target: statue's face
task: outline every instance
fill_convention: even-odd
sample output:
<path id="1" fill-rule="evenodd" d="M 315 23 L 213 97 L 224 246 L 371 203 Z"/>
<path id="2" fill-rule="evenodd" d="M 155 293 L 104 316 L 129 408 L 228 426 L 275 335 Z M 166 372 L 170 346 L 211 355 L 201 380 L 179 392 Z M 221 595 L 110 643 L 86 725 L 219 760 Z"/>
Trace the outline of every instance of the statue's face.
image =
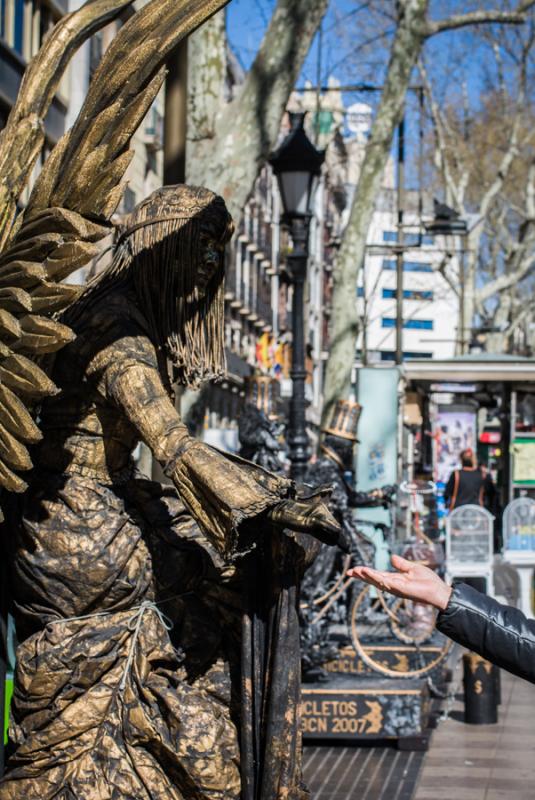
<path id="1" fill-rule="evenodd" d="M 201 293 L 204 293 L 210 281 L 217 272 L 221 270 L 225 249 L 225 245 L 219 241 L 216 231 L 212 229 L 212 226 L 204 226 L 200 234 L 201 257 L 199 263 L 197 281 L 198 287 Z"/>

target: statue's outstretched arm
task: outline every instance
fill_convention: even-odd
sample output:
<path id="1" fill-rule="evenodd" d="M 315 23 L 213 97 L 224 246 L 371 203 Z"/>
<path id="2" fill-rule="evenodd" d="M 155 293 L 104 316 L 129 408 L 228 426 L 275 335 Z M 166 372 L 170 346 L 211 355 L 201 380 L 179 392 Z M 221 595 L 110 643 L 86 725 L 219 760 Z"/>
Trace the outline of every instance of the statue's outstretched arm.
<path id="1" fill-rule="evenodd" d="M 251 519 L 274 506 L 291 493 L 291 482 L 246 462 L 239 464 L 191 436 L 166 392 L 157 369 L 139 361 L 121 361 L 109 366 L 106 377 L 106 392 L 123 411 L 177 488 L 184 502 L 211 542 L 223 556 L 230 556 L 239 551 L 238 532 L 241 523 Z"/>

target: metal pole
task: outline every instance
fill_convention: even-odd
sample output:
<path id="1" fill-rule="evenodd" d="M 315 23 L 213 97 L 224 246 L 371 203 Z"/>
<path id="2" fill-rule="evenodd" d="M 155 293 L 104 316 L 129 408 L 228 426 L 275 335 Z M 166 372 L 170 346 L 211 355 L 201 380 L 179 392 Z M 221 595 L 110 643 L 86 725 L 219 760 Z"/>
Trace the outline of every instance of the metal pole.
<path id="1" fill-rule="evenodd" d="M 319 26 L 318 37 L 317 66 L 317 77 L 316 100 L 316 115 L 314 129 L 314 142 L 316 146 L 318 145 L 320 130 L 321 91 L 321 80 L 322 58 L 323 36 L 323 20 Z"/>
<path id="2" fill-rule="evenodd" d="M 405 141 L 405 121 L 403 116 L 398 127 L 397 187 L 397 245 L 396 268 L 396 346 L 395 361 L 397 365 L 402 364 L 403 358 L 403 296 L 404 288 L 403 284 L 404 240 L 403 228 L 404 208 L 404 173 Z"/>
<path id="3" fill-rule="evenodd" d="M 168 185 L 186 182 L 186 138 L 187 116 L 187 97 L 188 41 L 186 37 L 172 54 L 166 65 L 168 71 L 165 84 L 164 146 L 164 183 Z"/>
<path id="4" fill-rule="evenodd" d="M 465 292 L 465 252 L 464 239 L 461 235 L 460 239 L 461 243 L 460 256 L 460 332 L 460 351 L 461 355 L 464 355 L 466 351 L 466 326 L 465 315 L 466 311 Z"/>
<path id="5" fill-rule="evenodd" d="M 306 426 L 306 409 L 305 388 L 306 376 L 305 357 L 304 290 L 307 270 L 309 218 L 299 218 L 291 221 L 291 233 L 294 249 L 287 259 L 287 266 L 293 289 L 292 314 L 292 364 L 291 368 L 292 392 L 290 407 L 288 436 L 289 456 L 291 464 L 290 474 L 293 480 L 299 483 L 304 481 L 309 457 L 309 442 Z"/>
<path id="6" fill-rule="evenodd" d="M 510 410 L 508 430 L 507 432 L 508 438 L 506 442 L 507 448 L 505 452 L 509 454 L 506 461 L 507 476 L 506 480 L 507 494 L 507 503 L 514 499 L 514 486 L 513 482 L 514 472 L 514 454 L 511 446 L 515 438 L 517 417 L 517 390 L 510 390 L 510 401 L 508 404 Z"/>

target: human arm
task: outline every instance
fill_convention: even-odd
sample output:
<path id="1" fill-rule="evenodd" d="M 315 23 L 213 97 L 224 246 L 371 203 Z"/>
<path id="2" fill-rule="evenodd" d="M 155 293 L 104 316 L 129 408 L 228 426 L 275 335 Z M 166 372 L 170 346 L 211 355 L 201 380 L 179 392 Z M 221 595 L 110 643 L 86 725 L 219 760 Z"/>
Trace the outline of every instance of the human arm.
<path id="1" fill-rule="evenodd" d="M 444 490 L 444 499 L 446 508 L 449 508 L 451 499 L 453 495 L 454 490 L 455 478 L 455 472 L 452 472 L 450 475 Z"/>
<path id="2" fill-rule="evenodd" d="M 454 640 L 499 666 L 514 674 L 535 684 L 535 620 L 530 620 L 518 609 L 503 604 L 463 583 L 454 585 L 448 605 L 437 617 L 437 629 Z"/>
<path id="3" fill-rule="evenodd" d="M 359 578 L 373 584 L 378 588 L 418 602 L 428 603 L 438 609 L 437 629 L 459 643 L 501 667 L 531 682 L 535 682 L 535 621 L 527 619 L 518 609 L 503 605 L 463 583 L 450 587 L 434 572 L 425 566 L 394 555 L 391 561 L 397 572 L 385 572 L 366 567 L 356 567 L 349 570 L 348 575 Z"/>

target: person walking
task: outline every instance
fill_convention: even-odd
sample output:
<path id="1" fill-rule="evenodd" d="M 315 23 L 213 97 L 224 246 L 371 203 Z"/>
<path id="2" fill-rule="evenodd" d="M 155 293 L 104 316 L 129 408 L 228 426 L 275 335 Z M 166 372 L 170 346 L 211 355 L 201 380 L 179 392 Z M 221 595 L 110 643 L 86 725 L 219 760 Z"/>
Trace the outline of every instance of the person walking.
<path id="1" fill-rule="evenodd" d="M 488 507 L 491 503 L 495 493 L 492 479 L 489 473 L 478 466 L 472 448 L 467 448 L 460 453 L 461 469 L 457 469 L 452 472 L 447 482 L 444 494 L 445 503 L 450 512 L 463 505 L 473 504 Z"/>

